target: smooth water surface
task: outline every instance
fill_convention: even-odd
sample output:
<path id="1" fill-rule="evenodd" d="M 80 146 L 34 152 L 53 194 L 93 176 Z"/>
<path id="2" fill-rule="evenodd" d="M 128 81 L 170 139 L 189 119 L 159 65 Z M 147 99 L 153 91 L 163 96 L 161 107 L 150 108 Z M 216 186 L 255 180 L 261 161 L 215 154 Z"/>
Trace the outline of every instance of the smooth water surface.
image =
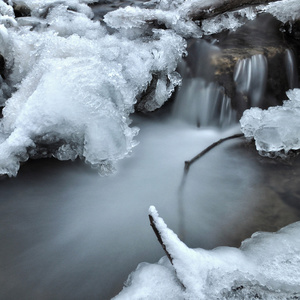
<path id="1" fill-rule="evenodd" d="M 120 291 L 128 275 L 141 262 L 155 262 L 164 254 L 149 224 L 147 213 L 149 205 L 155 205 L 167 224 L 184 239 L 188 246 L 210 248 L 220 245 L 239 245 L 240 241 L 256 230 L 275 230 L 298 219 L 298 210 L 289 204 L 283 203 L 274 188 L 277 171 L 268 171 L 255 153 L 238 140 L 227 142 L 217 147 L 190 167 L 183 190 L 179 190 L 183 172 L 184 161 L 191 158 L 211 143 L 238 130 L 234 128 L 221 133 L 213 129 L 198 129 L 182 123 L 137 117 L 133 123 L 141 128 L 137 139 L 140 143 L 129 157 L 119 162 L 117 173 L 109 177 L 101 177 L 86 165 L 80 162 L 61 162 L 49 159 L 26 162 L 22 167 L 17 177 L 0 181 L 0 299 L 109 299 Z"/>

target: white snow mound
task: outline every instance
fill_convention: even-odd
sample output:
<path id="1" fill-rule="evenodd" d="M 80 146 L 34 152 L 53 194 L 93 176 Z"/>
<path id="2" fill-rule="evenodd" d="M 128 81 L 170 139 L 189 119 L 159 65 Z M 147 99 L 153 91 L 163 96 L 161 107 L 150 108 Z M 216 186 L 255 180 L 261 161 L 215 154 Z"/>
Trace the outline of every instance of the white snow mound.
<path id="1" fill-rule="evenodd" d="M 159 216 L 155 208 L 151 207 L 149 212 L 165 246 L 172 259 L 172 263 L 165 257 L 155 264 L 142 263 L 129 277 L 121 293 L 114 298 L 114 300 L 133 300 L 192 299 L 210 300 L 225 299 L 263 299 L 267 300 L 282 299 L 297 299 L 300 295 L 300 221 L 283 228 L 276 233 L 258 232 L 242 243 L 240 248 L 220 247 L 210 250 L 188 248 L 164 222 Z"/>

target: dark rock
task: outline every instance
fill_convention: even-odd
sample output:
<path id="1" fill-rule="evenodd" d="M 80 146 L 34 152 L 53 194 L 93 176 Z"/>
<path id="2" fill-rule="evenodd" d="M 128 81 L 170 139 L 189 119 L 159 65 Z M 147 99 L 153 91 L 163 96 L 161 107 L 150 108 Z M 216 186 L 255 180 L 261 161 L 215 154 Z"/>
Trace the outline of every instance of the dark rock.
<path id="1" fill-rule="evenodd" d="M 13 5 L 14 13 L 16 18 L 21 17 L 26 17 L 31 16 L 31 11 L 29 7 L 24 3 L 18 3 L 20 4 L 15 4 Z"/>
<path id="2" fill-rule="evenodd" d="M 0 57 L 0 75 L 3 77 L 5 77 L 5 60 L 3 56 L 1 54 Z"/>
<path id="3" fill-rule="evenodd" d="M 155 95 L 155 92 L 157 84 L 159 78 L 158 75 L 154 74 L 152 75 L 152 79 L 146 90 L 138 97 L 137 102 L 135 106 L 135 111 L 147 113 L 149 111 L 146 109 L 146 105 L 148 101 L 152 101 Z"/>
<path id="4" fill-rule="evenodd" d="M 288 49 L 293 52 L 293 46 L 286 42 L 286 40 L 280 30 L 281 23 L 267 13 L 259 16 L 256 20 L 250 22 L 233 33 L 223 33 L 214 37 L 219 40 L 218 45 L 222 51 L 211 56 L 211 61 L 214 71 L 214 80 L 224 87 L 227 95 L 231 98 L 233 107 L 238 113 L 239 118 L 244 110 L 251 106 L 251 102 L 247 94 L 238 92 L 233 76 L 235 67 L 238 61 L 243 59 L 250 58 L 255 55 L 264 55 L 267 61 L 267 73 L 265 93 L 259 107 L 264 108 L 276 105 L 281 105 L 283 100 L 287 98 L 285 93 L 288 89 L 293 88 L 298 86 L 298 81 L 291 86 L 288 77 L 290 71 L 286 65 L 286 58 Z"/>
<path id="5" fill-rule="evenodd" d="M 287 48 L 284 47 L 280 46 L 256 48 L 238 48 L 224 49 L 220 55 L 212 57 L 212 63 L 215 68 L 215 79 L 219 84 L 225 88 L 226 93 L 232 100 L 232 105 L 238 112 L 240 114 L 246 109 L 250 107 L 250 100 L 247 94 L 241 94 L 237 93 L 236 86 L 233 77 L 235 67 L 238 61 L 247 58 L 251 58 L 251 56 L 260 54 L 266 57 L 268 64 L 268 70 L 266 87 L 266 91 L 264 96 L 264 100 L 260 106 L 263 108 L 267 108 L 267 107 L 281 104 L 286 97 L 285 93 L 289 88 L 286 71 L 284 66 L 285 64 L 285 57 Z"/>

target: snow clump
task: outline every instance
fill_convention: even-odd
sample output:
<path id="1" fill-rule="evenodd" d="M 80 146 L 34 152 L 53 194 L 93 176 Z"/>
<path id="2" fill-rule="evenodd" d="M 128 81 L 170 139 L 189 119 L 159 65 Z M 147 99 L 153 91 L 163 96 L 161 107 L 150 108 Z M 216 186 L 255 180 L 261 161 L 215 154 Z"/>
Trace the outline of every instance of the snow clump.
<path id="1" fill-rule="evenodd" d="M 123 24 L 128 24 L 142 15 L 139 9 L 121 10 L 116 14 L 107 15 L 107 26 L 92 20 L 93 14 L 86 1 L 69 0 L 65 1 L 39 1 L 30 0 L 21 2 L 31 9 L 31 16 L 14 18 L 11 7 L 1 1 L 0 14 L 8 13 L 15 23 L 0 25 L 0 53 L 4 58 L 8 76 L 0 82 L 2 90 L 9 89 L 7 93 L 2 95 L 3 117 L 0 124 L 0 174 L 16 176 L 21 162 L 29 158 L 52 157 L 62 160 L 81 158 L 94 167 L 102 174 L 110 173 L 113 169 L 116 161 L 126 156 L 136 144 L 134 138 L 139 129 L 130 126 L 130 116 L 138 99 L 147 89 L 155 76 L 157 80 L 154 92 L 145 105 L 147 110 L 154 110 L 162 105 L 170 96 L 175 87 L 180 83 L 180 75 L 175 72 L 178 62 L 186 51 L 186 41 L 173 30 L 155 29 L 137 21 L 138 26 L 124 30 Z"/>
<path id="2" fill-rule="evenodd" d="M 246 299 L 263 299 L 267 300 L 294 299 L 300 297 L 300 221 L 285 227 L 275 233 L 259 232 L 255 233 L 248 239 L 242 242 L 240 248 L 226 247 L 220 247 L 210 250 L 188 248 L 164 222 L 159 216 L 155 208 L 151 207 L 148 214 L 152 216 L 155 225 L 168 252 L 172 258 L 172 264 L 165 256 L 156 264 L 141 263 L 129 277 L 122 291 L 113 300 L 149 300 L 176 299 L 189 300 Z"/>

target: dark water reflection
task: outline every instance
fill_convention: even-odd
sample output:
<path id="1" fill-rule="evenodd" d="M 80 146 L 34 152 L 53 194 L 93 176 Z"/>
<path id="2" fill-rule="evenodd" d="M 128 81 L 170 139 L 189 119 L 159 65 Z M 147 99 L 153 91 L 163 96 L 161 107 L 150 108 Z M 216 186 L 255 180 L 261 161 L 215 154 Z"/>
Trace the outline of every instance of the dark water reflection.
<path id="1" fill-rule="evenodd" d="M 179 233 L 183 230 L 186 243 L 190 246 L 210 248 L 220 245 L 237 245 L 256 230 L 273 230 L 299 219 L 298 185 L 299 159 L 295 159 L 290 163 L 277 163 L 260 157 L 250 148 L 235 141 L 222 145 L 191 167 L 185 187 L 181 207 L 178 198 L 178 189 L 183 170 L 183 161 L 190 158 L 222 135 L 214 130 L 197 130 L 189 127 L 155 121 L 135 120 L 141 128 L 140 143 L 131 157 L 120 162 L 118 174 L 104 179 L 81 162 L 60 162 L 53 160 L 31 161 L 23 165 L 17 178 L 0 181 L 0 299 L 109 299 L 120 290 L 129 273 L 142 261 L 154 262 L 164 255 L 149 225 L 147 214 L 148 206 L 154 204 L 170 227 Z M 286 203 L 281 199 L 289 199 Z"/>

